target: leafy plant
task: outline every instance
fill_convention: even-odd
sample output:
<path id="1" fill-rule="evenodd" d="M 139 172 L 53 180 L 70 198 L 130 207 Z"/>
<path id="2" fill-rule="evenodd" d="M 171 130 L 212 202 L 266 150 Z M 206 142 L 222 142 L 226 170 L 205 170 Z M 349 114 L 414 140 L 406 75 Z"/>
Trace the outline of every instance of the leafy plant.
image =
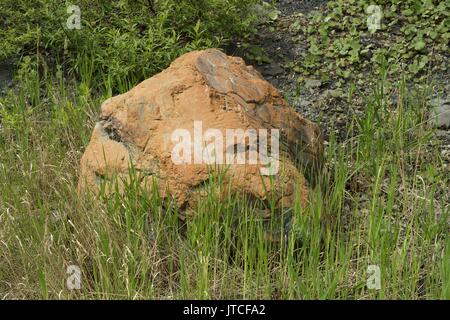
<path id="1" fill-rule="evenodd" d="M 386 0 L 371 1 L 363 0 L 338 0 L 328 2 L 325 11 L 316 11 L 305 17 L 300 17 L 302 24 L 308 27 L 304 29 L 309 49 L 294 67 L 299 73 L 314 75 L 324 78 L 331 76 L 335 78 L 352 79 L 356 81 L 366 78 L 371 72 L 373 62 L 377 64 L 379 55 L 384 55 L 390 65 L 390 76 L 395 77 L 404 69 L 403 65 L 410 65 L 405 71 L 408 79 L 420 80 L 420 76 L 426 75 L 423 71 L 438 72 L 444 72 L 448 66 L 450 29 L 450 1 Z M 369 5 L 379 5 L 381 16 L 379 29 L 372 33 L 369 31 L 368 24 L 371 14 L 366 12 Z M 378 68 L 372 68 L 376 73 Z"/>
<path id="2" fill-rule="evenodd" d="M 120 88 L 131 86 L 163 69 L 176 57 L 190 50 L 221 46 L 231 39 L 253 32 L 253 23 L 255 18 L 251 11 L 252 7 L 259 0 L 228 0 L 224 1 L 214 0 L 181 1 L 169 0 L 138 1 L 124 0 L 119 1 L 85 0 L 77 1 L 81 15 L 81 29 L 68 29 L 66 22 L 71 14 L 67 12 L 69 1 L 39 0 L 31 2 L 24 0 L 5 0 L 0 2 L 0 41 L 3 45 L 0 49 L 0 60 L 12 57 L 17 59 L 27 55 L 40 60 L 48 66 L 62 65 L 66 74 L 74 74 L 80 79 L 84 77 L 83 66 L 91 65 L 89 84 L 99 89 L 106 78 L 115 92 Z"/>

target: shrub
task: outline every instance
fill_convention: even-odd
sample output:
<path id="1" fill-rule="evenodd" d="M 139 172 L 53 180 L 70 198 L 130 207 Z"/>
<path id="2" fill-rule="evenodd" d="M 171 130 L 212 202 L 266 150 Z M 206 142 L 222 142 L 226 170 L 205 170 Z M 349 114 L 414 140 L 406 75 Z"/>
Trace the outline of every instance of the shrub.
<path id="1" fill-rule="evenodd" d="M 80 8 L 81 16 L 81 29 L 70 29 L 65 25 L 72 13 L 68 9 L 71 3 L 65 1 L 43 0 L 30 1 L 24 0 L 2 0 L 0 4 L 0 41 L 3 45 L 0 49 L 0 60 L 31 55 L 36 58 L 45 66 L 62 64 L 66 72 L 77 75 L 82 81 L 95 86 L 103 83 L 112 88 L 125 88 L 163 69 L 176 57 L 188 51 L 201 48 L 221 46 L 231 39 L 254 31 L 252 26 L 255 19 L 251 9 L 260 0 L 128 0 L 114 1 L 92 0 L 78 0 L 72 3 Z"/>

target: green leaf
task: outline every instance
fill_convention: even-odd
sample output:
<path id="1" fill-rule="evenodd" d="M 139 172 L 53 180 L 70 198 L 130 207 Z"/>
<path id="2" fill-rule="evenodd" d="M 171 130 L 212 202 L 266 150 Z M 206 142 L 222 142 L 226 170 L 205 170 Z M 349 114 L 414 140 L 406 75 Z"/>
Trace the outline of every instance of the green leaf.
<path id="1" fill-rule="evenodd" d="M 273 10 L 269 12 L 268 15 L 269 18 L 274 21 L 278 19 L 279 15 L 281 12 L 278 10 Z"/>
<path id="2" fill-rule="evenodd" d="M 311 43 L 309 50 L 310 53 L 314 55 L 320 55 L 321 53 L 321 52 L 319 48 L 315 43 Z"/>
<path id="3" fill-rule="evenodd" d="M 418 51 L 420 51 L 424 49 L 426 45 L 424 41 L 422 40 L 424 39 L 418 39 L 414 44 L 414 49 Z"/>
<path id="4" fill-rule="evenodd" d="M 410 16 L 415 12 L 411 9 L 405 9 L 407 10 L 403 10 L 402 13 L 403 15 L 408 16 Z"/>
<path id="5" fill-rule="evenodd" d="M 430 30 L 428 34 L 429 34 L 430 38 L 434 40 L 434 38 L 435 40 L 438 34 L 436 31 L 432 30 Z"/>

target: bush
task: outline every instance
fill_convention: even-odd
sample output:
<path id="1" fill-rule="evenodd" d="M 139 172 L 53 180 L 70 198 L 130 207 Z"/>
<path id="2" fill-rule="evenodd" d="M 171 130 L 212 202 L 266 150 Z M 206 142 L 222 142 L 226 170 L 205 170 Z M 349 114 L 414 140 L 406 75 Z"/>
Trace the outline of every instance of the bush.
<path id="1" fill-rule="evenodd" d="M 221 46 L 231 39 L 253 32 L 252 25 L 255 19 L 251 9 L 260 0 L 127 0 L 115 1 L 93 0 L 79 0 L 73 3 L 81 9 L 81 29 L 70 29 L 65 25 L 72 13 L 68 10 L 70 3 L 65 1 L 43 0 L 30 1 L 24 0 L 2 0 L 0 4 L 0 41 L 3 45 L 0 49 L 0 60 L 33 55 L 45 66 L 62 64 L 65 71 L 79 77 L 82 81 L 95 86 L 103 83 L 112 88 L 128 87 L 166 67 L 174 58 L 190 50 Z"/>

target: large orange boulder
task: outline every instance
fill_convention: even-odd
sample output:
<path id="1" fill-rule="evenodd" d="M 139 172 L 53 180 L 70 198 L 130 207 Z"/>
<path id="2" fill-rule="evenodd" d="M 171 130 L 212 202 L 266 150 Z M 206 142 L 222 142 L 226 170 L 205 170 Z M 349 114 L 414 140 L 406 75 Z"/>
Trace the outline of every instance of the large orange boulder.
<path id="1" fill-rule="evenodd" d="M 128 180 L 130 167 L 139 174 L 141 183 L 150 188 L 157 186 L 162 197 L 172 197 L 180 208 L 192 207 L 208 192 L 205 188 L 212 174 L 220 174 L 223 183 L 219 193 L 221 197 L 230 192 L 263 200 L 274 199 L 279 206 L 290 207 L 296 197 L 303 203 L 307 204 L 308 186 L 303 174 L 320 165 L 324 146 L 317 125 L 302 117 L 289 106 L 277 90 L 252 67 L 246 65 L 242 59 L 228 56 L 217 50 L 212 49 L 188 53 L 174 61 L 168 69 L 141 83 L 127 93 L 113 97 L 102 104 L 100 118 L 93 131 L 91 140 L 81 160 L 80 191 L 89 190 L 97 192 L 103 182 L 107 183 L 114 177 L 120 177 L 124 181 Z"/>

